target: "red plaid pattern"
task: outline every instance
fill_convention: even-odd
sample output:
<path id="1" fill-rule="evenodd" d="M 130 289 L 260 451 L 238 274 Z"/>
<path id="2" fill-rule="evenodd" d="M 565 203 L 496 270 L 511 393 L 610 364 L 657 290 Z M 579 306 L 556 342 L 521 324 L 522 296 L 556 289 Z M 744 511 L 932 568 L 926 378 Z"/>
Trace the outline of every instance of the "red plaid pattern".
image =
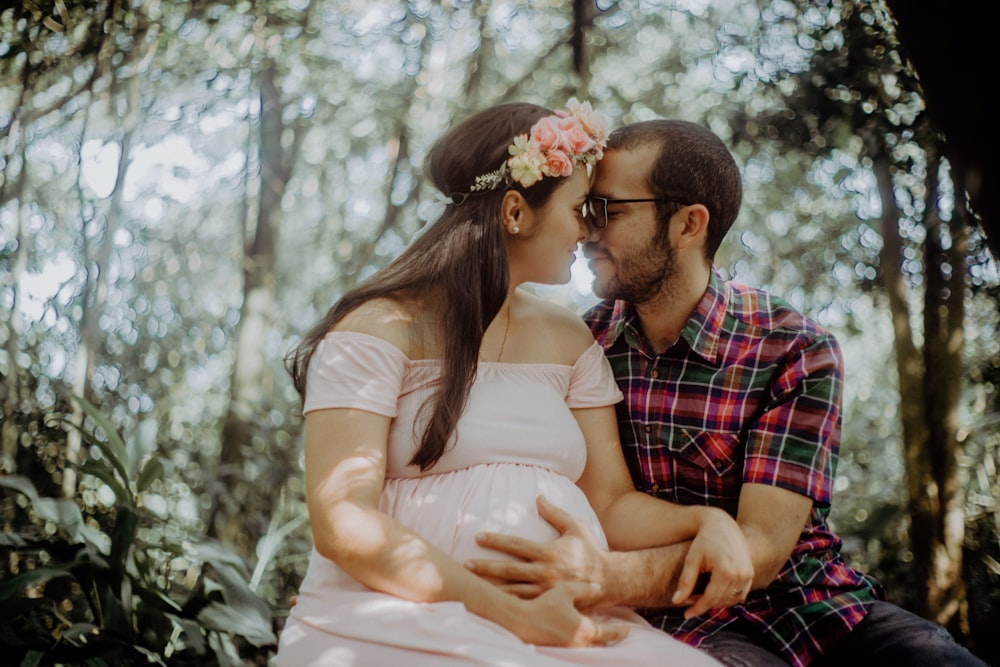
<path id="1" fill-rule="evenodd" d="M 792 665 L 804 667 L 863 619 L 868 602 L 885 597 L 876 581 L 850 568 L 840 557 L 841 542 L 827 524 L 840 439 L 843 362 L 835 337 L 782 300 L 759 290 L 724 281 L 713 271 L 707 291 L 674 346 L 657 356 L 642 337 L 634 310 L 622 301 L 603 301 L 583 316 L 606 353 L 625 398 L 617 407 L 623 449 L 637 488 L 673 502 L 721 507 L 735 517 L 741 486 L 745 483 L 775 485 L 812 498 L 815 504 L 798 543 L 776 580 L 766 590 L 753 592 L 744 605 L 686 620 L 677 609 L 640 609 L 651 623 L 696 646 L 707 636 L 736 622 L 745 629 L 747 624 Z"/>

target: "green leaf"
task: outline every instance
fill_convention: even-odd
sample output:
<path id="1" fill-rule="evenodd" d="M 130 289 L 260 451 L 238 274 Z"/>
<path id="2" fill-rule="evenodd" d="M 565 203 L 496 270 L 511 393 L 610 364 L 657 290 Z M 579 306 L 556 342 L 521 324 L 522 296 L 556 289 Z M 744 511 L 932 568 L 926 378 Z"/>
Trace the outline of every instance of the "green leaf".
<path id="1" fill-rule="evenodd" d="M 212 541 L 204 541 L 188 545 L 188 553 L 190 557 L 198 561 L 209 563 L 217 567 L 221 565 L 228 565 L 242 573 L 246 579 L 250 576 L 243 558 L 233 550 L 218 542 Z"/>
<path id="2" fill-rule="evenodd" d="M 19 618 L 30 614 L 37 609 L 45 609 L 47 613 L 54 616 L 58 610 L 54 601 L 48 598 L 36 598 L 18 597 L 13 599 L 4 599 L 0 605 L 0 627 L 8 627 Z M 7 639 L 0 633 L 0 646 L 4 646 Z"/>
<path id="3" fill-rule="evenodd" d="M 177 613 L 183 612 L 180 604 L 162 591 L 144 587 L 137 589 L 136 593 L 148 607 L 163 612 L 165 616 L 170 616 L 170 612 Z"/>
<path id="4" fill-rule="evenodd" d="M 139 472 L 138 468 L 141 463 L 154 453 L 157 447 L 157 440 L 158 424 L 156 418 L 148 417 L 137 423 L 129 434 L 126 443 L 127 460 L 130 477 L 137 477 Z"/>
<path id="5" fill-rule="evenodd" d="M 148 489 L 155 480 L 161 478 L 164 473 L 164 466 L 159 458 L 154 457 L 147 461 L 139 475 L 136 487 L 138 492 L 142 492 Z"/>
<path id="6" fill-rule="evenodd" d="M 123 505 L 130 507 L 135 507 L 134 497 L 129 489 L 120 482 L 113 472 L 101 464 L 93 461 L 88 461 L 77 467 L 82 472 L 94 476 L 98 478 L 111 488 L 118 502 Z"/>
<path id="7" fill-rule="evenodd" d="M 99 448 L 119 474 L 123 483 L 128 486 L 129 477 L 126 466 L 127 458 L 126 451 L 126 444 L 108 417 L 101 412 L 97 407 L 85 399 L 76 395 L 70 396 L 94 422 L 103 433 L 107 440 L 99 440 L 94 433 L 90 433 L 81 428 L 81 433 L 86 436 L 87 440 Z"/>
<path id="8" fill-rule="evenodd" d="M 136 652 L 145 657 L 147 664 L 154 664 L 159 665 L 162 667 L 167 667 L 167 665 L 159 654 L 137 645 L 130 647 Z"/>
<path id="9" fill-rule="evenodd" d="M 252 590 L 257 590 L 260 580 L 264 573 L 271 558 L 285 542 L 286 537 L 301 525 L 308 521 L 308 514 L 302 513 L 281 525 L 276 527 L 274 520 L 270 525 L 268 532 L 258 543 L 256 551 L 258 556 L 257 564 L 251 577 L 249 583 Z"/>
<path id="10" fill-rule="evenodd" d="M 41 662 L 45 655 L 44 652 L 33 650 L 29 650 L 21 662 L 19 667 L 36 667 L 41 664 Z"/>
<path id="11" fill-rule="evenodd" d="M 0 476 L 0 487 L 5 487 L 21 493 L 30 500 L 35 511 L 40 518 L 46 521 L 54 523 L 68 535 L 70 539 L 76 541 L 80 533 L 80 528 L 84 524 L 82 514 L 74 501 L 66 499 L 57 499 L 41 497 L 33 483 L 28 478 L 17 475 Z"/>
<path id="12" fill-rule="evenodd" d="M 185 647 L 193 650 L 195 654 L 200 655 L 204 654 L 208 648 L 204 631 L 201 625 L 195 620 L 168 613 L 166 615 L 171 621 L 175 628 L 175 638 L 171 643 L 181 643 Z"/>
<path id="13" fill-rule="evenodd" d="M 80 646 L 85 645 L 95 637 L 98 633 L 98 626 L 91 623 L 75 623 L 60 634 L 62 638 L 73 645 Z"/>
<path id="14" fill-rule="evenodd" d="M 39 568 L 21 573 L 9 579 L 3 580 L 0 584 L 0 607 L 0 618 L 8 618 L 8 614 L 14 612 L 13 605 L 15 600 L 28 600 L 23 595 L 23 590 L 28 586 L 37 582 L 44 581 L 58 577 L 73 576 L 70 572 L 60 568 Z"/>
<path id="15" fill-rule="evenodd" d="M 256 615 L 247 615 L 229 605 L 216 602 L 211 602 L 198 613 L 197 620 L 207 629 L 225 633 L 232 633 L 243 637 L 253 645 L 258 647 L 276 644 L 277 640 L 271 629 L 270 616 L 263 619 Z"/>
<path id="16" fill-rule="evenodd" d="M 23 539 L 20 535 L 12 532 L 2 532 L 0 535 L 0 547 L 7 547 L 15 549 L 22 549 L 27 547 L 29 543 Z"/>
<path id="17" fill-rule="evenodd" d="M 109 556 L 110 552 L 110 548 L 109 541 L 106 534 L 99 529 L 83 523 L 80 528 L 78 534 L 92 560 L 102 566 L 106 566 L 106 562 L 103 557 Z"/>
<path id="18" fill-rule="evenodd" d="M 275 644 L 276 640 L 271 628 L 271 611 L 269 605 L 251 590 L 248 581 L 249 577 L 245 562 L 239 555 L 219 543 L 208 542 L 195 545 L 191 549 L 193 557 L 211 565 L 215 573 L 215 581 L 221 588 L 225 604 L 212 599 L 197 615 L 197 619 L 212 629 L 239 634 L 256 646 Z M 207 591 L 209 582 L 205 582 Z"/>
<path id="19" fill-rule="evenodd" d="M 215 632 L 209 634 L 208 639 L 209 644 L 217 660 L 219 667 L 242 667 L 244 662 L 240 656 L 238 649 L 231 636 Z"/>
<path id="20" fill-rule="evenodd" d="M 126 577 L 126 573 L 128 569 L 128 562 L 134 546 L 139 523 L 139 515 L 129 507 L 121 507 L 117 513 L 115 526 L 111 533 L 111 552 L 109 558 L 109 563 L 113 582 L 117 585 L 121 584 Z M 122 600 L 128 606 L 130 611 L 131 600 Z"/>

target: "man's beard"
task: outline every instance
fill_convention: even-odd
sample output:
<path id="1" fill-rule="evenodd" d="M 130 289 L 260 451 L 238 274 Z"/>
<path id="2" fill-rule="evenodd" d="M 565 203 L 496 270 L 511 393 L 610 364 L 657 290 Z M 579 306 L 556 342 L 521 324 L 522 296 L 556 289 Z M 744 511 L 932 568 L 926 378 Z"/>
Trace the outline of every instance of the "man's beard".
<path id="1" fill-rule="evenodd" d="M 651 300 L 670 297 L 668 290 L 670 283 L 675 279 L 677 272 L 676 256 L 667 239 L 658 237 L 653 240 L 652 244 L 629 254 L 614 258 L 614 275 L 602 286 L 595 280 L 594 293 L 601 298 L 611 298 L 628 302 L 635 305 L 645 303 Z"/>

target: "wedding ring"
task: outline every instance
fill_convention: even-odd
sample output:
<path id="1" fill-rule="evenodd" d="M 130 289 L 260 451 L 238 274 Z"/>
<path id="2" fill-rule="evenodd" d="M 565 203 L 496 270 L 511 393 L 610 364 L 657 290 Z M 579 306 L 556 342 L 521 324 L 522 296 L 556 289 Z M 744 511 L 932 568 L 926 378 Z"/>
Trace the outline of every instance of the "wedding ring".
<path id="1" fill-rule="evenodd" d="M 734 598 L 735 597 L 737 598 L 742 597 L 743 593 L 742 589 L 735 589 L 732 594 Z"/>

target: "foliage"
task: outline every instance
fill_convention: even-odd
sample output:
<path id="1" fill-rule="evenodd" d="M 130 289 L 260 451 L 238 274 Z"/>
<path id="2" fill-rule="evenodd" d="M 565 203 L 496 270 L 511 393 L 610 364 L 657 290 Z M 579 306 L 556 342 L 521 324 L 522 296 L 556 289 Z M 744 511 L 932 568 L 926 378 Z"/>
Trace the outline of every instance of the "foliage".
<path id="1" fill-rule="evenodd" d="M 159 457 L 147 457 L 136 475 L 128 473 L 138 462 L 129 460 L 127 444 L 107 417 L 94 406 L 78 398 L 93 428 L 80 430 L 96 454 L 79 469 L 99 482 L 110 504 L 104 517 L 81 513 L 82 498 L 69 499 L 41 496 L 30 479 L 15 474 L 0 478 L 0 488 L 6 509 L 20 508 L 12 530 L 5 530 L 0 547 L 7 567 L 0 577 L 0 639 L 8 664 L 35 665 L 74 664 L 89 665 L 243 665 L 240 652 L 252 647 L 259 651 L 275 644 L 270 608 L 249 586 L 250 575 L 244 562 L 225 546 L 209 541 L 168 540 L 149 541 L 150 528 L 170 520 L 145 506 L 143 499 L 167 471 Z"/>
<path id="2" fill-rule="evenodd" d="M 339 294 L 386 263 L 431 216 L 433 195 L 420 166 L 429 144 L 451 121 L 487 104 L 516 99 L 561 106 L 571 94 L 591 100 L 619 123 L 662 115 L 706 123 L 735 148 L 745 176 L 745 205 L 717 260 L 726 275 L 780 294 L 833 331 L 843 344 L 847 370 L 844 433 L 833 514 L 850 560 L 886 583 L 894 599 L 907 603 L 910 558 L 892 327 L 878 266 L 882 245 L 872 158 L 891 156 L 903 220 L 908 300 L 920 304 L 927 173 L 922 140 L 908 125 L 922 104 L 912 78 L 890 47 L 878 0 L 618 0 L 534 2 L 527 0 L 313 0 L 110 2 L 32 0 L 0 10 L 0 396 L 4 411 L 0 471 L 31 479 L 43 506 L 57 502 L 67 473 L 83 473 L 74 497 L 84 525 L 111 540 L 134 531 L 139 548 L 120 549 L 122 581 L 198 605 L 222 595 L 212 560 L 181 549 L 186 542 L 201 544 L 215 510 L 228 501 L 241 513 L 243 558 L 257 557 L 248 583 L 277 609 L 297 587 L 311 547 L 302 489 L 299 404 L 282 365 L 283 355 Z M 981 243 L 970 252 L 961 470 L 967 498 L 967 578 L 974 625 L 996 619 L 997 505 L 997 446 L 991 443 L 1000 410 L 997 268 Z M 73 608 L 43 612 L 54 627 L 96 620 L 75 574 L 111 582 L 111 550 L 26 528 L 39 511 L 23 492 L 5 488 L 4 512 L 15 512 L 17 568 L 59 566 L 64 573 L 37 584 Z M 268 318 L 247 324 L 245 276 L 268 172 L 263 154 L 266 142 L 280 145 L 290 161 L 280 200 Z M 139 480 L 146 461 L 159 460 L 163 467 L 144 490 L 129 486 L 95 443 L 75 467 L 62 432 L 43 415 L 73 413 L 64 396 L 85 391 L 101 408 L 110 432 L 125 433 L 127 480 Z M 260 399 L 244 413 L 251 426 L 235 462 L 220 467 L 223 423 L 233 408 L 233 371 L 242 327 L 259 333 Z M 575 309 L 593 302 L 588 276 L 578 261 L 572 286 L 539 290 Z M 264 101 L 279 105 L 280 128 L 264 127 Z M 229 496 L 225 479 L 245 480 L 249 495 Z M 154 595 L 135 608 L 174 609 Z M 944 188 L 940 199 L 946 211 L 954 195 Z"/>

